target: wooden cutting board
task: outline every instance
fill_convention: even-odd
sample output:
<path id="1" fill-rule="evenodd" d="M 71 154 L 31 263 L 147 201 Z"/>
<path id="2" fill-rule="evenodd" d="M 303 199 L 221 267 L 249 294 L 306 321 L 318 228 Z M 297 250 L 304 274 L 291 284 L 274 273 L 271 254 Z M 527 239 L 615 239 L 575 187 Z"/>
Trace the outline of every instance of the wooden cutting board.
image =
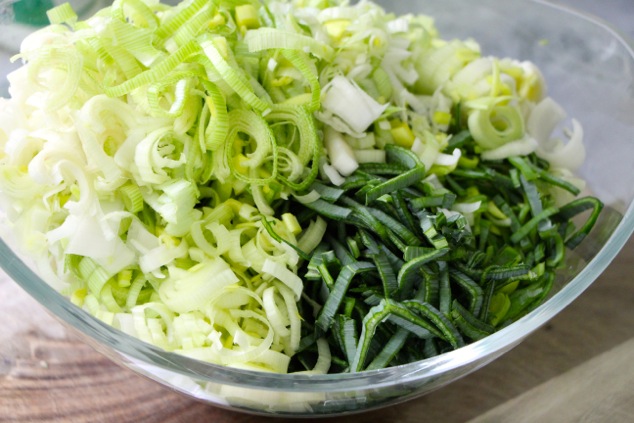
<path id="1" fill-rule="evenodd" d="M 633 276 L 634 238 L 599 279 L 567 309 L 513 350 L 484 368 L 434 393 L 406 403 L 370 413 L 331 420 L 335 422 L 393 421 L 400 422 L 554 422 L 633 422 L 634 418 L 634 282 Z M 263 418 L 207 406 L 177 394 L 114 364 L 70 334 L 4 274 L 0 275 L 0 422 L 118 422 L 256 422 Z"/>

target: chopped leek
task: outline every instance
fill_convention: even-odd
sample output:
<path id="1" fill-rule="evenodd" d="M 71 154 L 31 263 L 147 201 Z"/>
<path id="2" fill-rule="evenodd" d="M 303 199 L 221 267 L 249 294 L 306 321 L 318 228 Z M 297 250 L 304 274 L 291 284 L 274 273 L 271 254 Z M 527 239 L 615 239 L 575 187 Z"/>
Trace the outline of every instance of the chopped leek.
<path id="1" fill-rule="evenodd" d="M 82 22 L 68 3 L 49 10 L 50 25 L 25 38 L 18 57 L 24 65 L 9 75 L 11 99 L 0 99 L 0 206 L 24 249 L 39 264 L 41 273 L 76 305 L 126 333 L 164 349 L 221 365 L 275 372 L 324 373 L 376 369 L 422 359 L 479 340 L 538 306 L 547 296 L 567 250 L 582 242 L 600 215 L 602 203 L 594 197 L 577 198 L 583 182 L 573 174 L 585 158 L 582 127 L 575 119 L 559 138 L 552 133 L 566 117 L 563 108 L 547 95 L 544 79 L 535 64 L 483 56 L 476 41 L 443 41 L 429 16 L 392 15 L 370 2 L 284 0 L 232 1 L 185 0 L 174 7 L 147 0 L 119 1 Z"/>

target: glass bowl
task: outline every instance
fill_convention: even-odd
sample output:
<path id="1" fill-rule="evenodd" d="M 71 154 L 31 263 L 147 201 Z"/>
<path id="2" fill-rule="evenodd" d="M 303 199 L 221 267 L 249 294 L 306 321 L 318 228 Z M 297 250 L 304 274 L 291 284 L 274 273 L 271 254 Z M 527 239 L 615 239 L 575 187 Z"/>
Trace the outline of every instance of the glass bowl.
<path id="1" fill-rule="evenodd" d="M 76 332 L 89 344 L 116 362 L 179 392 L 213 405 L 250 413 L 301 416 L 332 415 L 363 411 L 408 400 L 427 393 L 462 377 L 494 360 L 515 346 L 568 305 L 600 275 L 623 246 L 634 230 L 634 56 L 631 46 L 617 31 L 592 17 L 538 0 L 482 0 L 475 2 L 464 0 L 401 0 L 380 2 L 389 10 L 398 13 L 423 13 L 434 17 L 443 38 L 473 38 L 479 42 L 485 55 L 503 56 L 532 61 L 542 70 L 549 87 L 549 94 L 563 105 L 569 115 L 583 123 L 588 158 L 579 173 L 587 182 L 589 192 L 599 197 L 606 206 L 593 231 L 576 250 L 568 253 L 566 265 L 559 274 L 555 291 L 545 303 L 521 319 L 490 336 L 452 352 L 414 363 L 380 370 L 349 374 L 313 375 L 259 373 L 213 365 L 161 350 L 124 334 L 99 321 L 73 305 L 49 286 L 26 260 L 20 257 L 8 235 L 0 241 L 0 264 L 15 281 L 55 316 Z"/>

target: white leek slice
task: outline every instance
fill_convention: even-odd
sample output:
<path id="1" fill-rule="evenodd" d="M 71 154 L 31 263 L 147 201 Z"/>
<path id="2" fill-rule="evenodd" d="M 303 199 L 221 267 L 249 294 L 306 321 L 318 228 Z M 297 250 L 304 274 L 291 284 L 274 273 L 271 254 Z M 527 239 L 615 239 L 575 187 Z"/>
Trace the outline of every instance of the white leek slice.
<path id="1" fill-rule="evenodd" d="M 264 263 L 262 270 L 263 273 L 268 274 L 276 278 L 286 285 L 293 293 L 295 297 L 295 301 L 299 301 L 303 287 L 303 282 L 299 276 L 291 271 L 285 266 L 277 262 L 267 258 Z"/>
<path id="2" fill-rule="evenodd" d="M 441 153 L 436 157 L 434 164 L 440 166 L 445 166 L 453 168 L 457 166 L 459 160 L 462 154 L 462 150 L 455 148 L 451 154 L 447 154 Z"/>
<path id="3" fill-rule="evenodd" d="M 224 260 L 218 258 L 200 264 L 185 271 L 175 268 L 171 268 L 168 276 L 161 284 L 158 292 L 161 299 L 171 310 L 180 313 L 196 310 L 203 310 L 206 305 L 226 287 L 238 283 L 239 279 Z"/>
<path id="4" fill-rule="evenodd" d="M 322 107 L 325 111 L 329 112 L 338 117 L 356 133 L 362 133 L 375 121 L 380 117 L 387 107 L 387 104 L 382 105 L 377 102 L 357 85 L 344 76 L 338 75 L 333 78 L 329 83 L 322 88 Z"/>
<path id="5" fill-rule="evenodd" d="M 528 155 L 536 151 L 538 144 L 535 139 L 529 136 L 525 136 L 524 138 L 514 141 L 509 142 L 491 150 L 482 151 L 481 158 L 484 160 L 499 160 L 514 156 L 523 156 Z"/>
<path id="6" fill-rule="evenodd" d="M 341 134 L 331 128 L 327 128 L 324 135 L 324 144 L 328 154 L 328 156 L 333 167 L 343 176 L 347 176 L 353 173 L 358 168 L 358 164 L 353 150 L 347 143 Z"/>
<path id="7" fill-rule="evenodd" d="M 527 124 L 528 132 L 538 143 L 536 153 L 542 158 L 548 161 L 555 168 L 562 168 L 574 171 L 578 169 L 585 160 L 586 154 L 585 147 L 583 141 L 583 129 L 580 123 L 575 119 L 571 120 L 572 127 L 569 129 L 564 129 L 564 135 L 568 138 L 567 142 L 553 136 L 552 134 L 557 126 L 566 118 L 566 114 L 562 107 L 551 98 L 547 97 L 535 106 L 529 115 Z"/>
<path id="8" fill-rule="evenodd" d="M 532 110 L 527 120 L 527 132 L 540 143 L 540 149 L 551 150 L 553 149 L 555 142 L 551 137 L 555 129 L 566 117 L 566 113 L 562 107 L 549 96 L 538 103 Z"/>

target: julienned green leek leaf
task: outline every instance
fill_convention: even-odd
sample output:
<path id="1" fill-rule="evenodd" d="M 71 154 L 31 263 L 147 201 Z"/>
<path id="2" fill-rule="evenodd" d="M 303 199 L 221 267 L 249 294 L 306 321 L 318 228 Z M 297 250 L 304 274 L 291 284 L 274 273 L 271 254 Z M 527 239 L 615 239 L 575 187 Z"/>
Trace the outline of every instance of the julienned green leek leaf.
<path id="1" fill-rule="evenodd" d="M 358 274 L 375 270 L 375 265 L 365 262 L 356 262 L 352 264 L 344 266 L 339 273 L 324 305 L 317 317 L 316 322 L 316 329 L 322 332 L 326 332 L 330 327 L 347 290 L 354 277 Z"/>
<path id="2" fill-rule="evenodd" d="M 538 305 L 550 292 L 555 272 L 563 257 L 564 237 L 573 240 L 586 232 L 600 203 L 593 200 L 577 200 L 564 207 L 557 207 L 540 184 L 546 181 L 544 163 L 532 156 L 524 158 L 512 157 L 506 161 L 490 164 L 469 162 L 448 175 L 450 184 L 441 178 L 435 180 L 424 175 L 401 182 L 401 175 L 408 175 L 408 169 L 419 169 L 421 165 L 400 147 L 389 147 L 386 163 L 366 164 L 331 192 L 318 185 L 321 192 L 327 193 L 320 207 L 313 208 L 328 224 L 354 243 L 337 241 L 334 236 L 324 238 L 321 249 L 332 249 L 342 261 L 338 265 L 333 262 L 321 273 L 330 292 L 315 301 L 324 303 L 319 317 L 306 328 L 319 336 L 339 337 L 335 345 L 356 343 L 356 348 L 332 349 L 344 371 L 359 371 L 426 358 L 434 345 L 444 349 L 452 349 L 487 336 Z M 355 337 L 346 340 L 333 333 L 332 324 L 341 312 L 338 305 L 348 302 L 356 304 L 352 316 L 356 322 Z M 345 280 L 345 289 L 334 290 L 338 283 L 329 280 L 331 274 L 347 274 L 346 267 L 355 263 L 373 262 L 372 272 Z M 570 218 L 590 209 L 592 215 L 577 234 L 572 234 Z M 462 209 L 463 213 L 452 210 L 453 205 L 467 194 L 481 205 Z M 326 205 L 340 210 L 338 219 L 324 215 Z M 460 143 L 466 149 L 473 148 L 475 141 L 465 134 Z M 347 245 L 363 245 L 365 249 L 344 251 Z M 388 170 L 396 166 L 402 169 L 400 175 L 392 176 Z M 460 194 L 452 191 L 451 186 L 460 186 Z M 356 352 L 352 362 L 349 357 L 352 349 Z"/>

